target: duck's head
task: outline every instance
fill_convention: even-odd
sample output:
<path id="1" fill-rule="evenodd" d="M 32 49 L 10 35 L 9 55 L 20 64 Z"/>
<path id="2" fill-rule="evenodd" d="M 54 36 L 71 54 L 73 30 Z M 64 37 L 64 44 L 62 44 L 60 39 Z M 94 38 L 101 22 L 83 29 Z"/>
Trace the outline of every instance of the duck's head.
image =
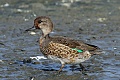
<path id="1" fill-rule="evenodd" d="M 53 28 L 53 24 L 50 18 L 45 16 L 39 16 L 41 17 L 37 17 L 34 21 L 34 26 L 31 28 L 26 30 L 28 31 L 33 28 L 42 30 L 43 35 L 45 36 L 51 32 L 52 32 Z"/>

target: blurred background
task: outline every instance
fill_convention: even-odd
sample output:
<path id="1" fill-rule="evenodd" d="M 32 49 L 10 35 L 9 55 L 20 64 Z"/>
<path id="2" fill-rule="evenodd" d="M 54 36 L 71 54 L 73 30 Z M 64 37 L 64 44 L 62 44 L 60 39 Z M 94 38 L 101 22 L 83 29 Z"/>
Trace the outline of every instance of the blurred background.
<path id="1" fill-rule="evenodd" d="M 119 80 L 120 78 L 120 23 L 120 0 L 0 0 L 0 80 L 31 80 L 29 79 L 38 80 L 91 80 Z M 33 59 L 30 59 L 30 57 L 43 56 L 39 49 L 39 45 L 38 40 L 40 36 L 41 35 L 33 32 L 25 32 L 25 30 L 33 26 L 33 22 L 36 17 L 38 17 L 39 16 L 46 16 L 50 17 L 53 22 L 54 26 L 54 33 L 50 34 L 53 36 L 55 35 L 59 36 L 63 36 L 73 38 L 79 40 L 83 40 L 83 41 L 97 46 L 101 48 L 105 53 L 98 55 L 93 56 L 89 61 L 83 62 L 83 65 L 89 70 L 82 73 L 83 72 L 78 70 L 80 70 L 79 66 L 77 64 L 73 69 L 72 65 L 66 65 L 61 74 L 57 75 L 55 75 L 55 74 L 61 65 L 50 60 L 45 59 L 47 60 L 42 59 L 38 61 Z"/>

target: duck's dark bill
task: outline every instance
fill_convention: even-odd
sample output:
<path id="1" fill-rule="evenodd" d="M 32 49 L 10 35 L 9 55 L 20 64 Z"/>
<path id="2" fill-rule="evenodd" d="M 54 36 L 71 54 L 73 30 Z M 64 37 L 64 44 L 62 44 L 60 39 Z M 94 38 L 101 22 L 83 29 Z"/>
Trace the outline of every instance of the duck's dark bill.
<path id="1" fill-rule="evenodd" d="M 32 31 L 36 29 L 34 26 L 30 28 L 25 30 L 26 31 Z"/>

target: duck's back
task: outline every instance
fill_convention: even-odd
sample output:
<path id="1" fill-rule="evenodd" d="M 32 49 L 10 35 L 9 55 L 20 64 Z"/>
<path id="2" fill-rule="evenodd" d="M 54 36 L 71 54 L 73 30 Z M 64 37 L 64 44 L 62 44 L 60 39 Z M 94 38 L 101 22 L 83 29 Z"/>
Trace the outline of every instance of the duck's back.
<path id="1" fill-rule="evenodd" d="M 50 40 L 54 42 L 55 43 L 57 43 L 62 44 L 71 48 L 75 48 L 83 50 L 91 51 L 95 51 L 95 50 L 99 49 L 97 46 L 85 43 L 83 41 L 71 39 L 71 38 L 62 37 L 58 36 L 59 37 L 55 36 L 57 37 L 50 37 Z"/>

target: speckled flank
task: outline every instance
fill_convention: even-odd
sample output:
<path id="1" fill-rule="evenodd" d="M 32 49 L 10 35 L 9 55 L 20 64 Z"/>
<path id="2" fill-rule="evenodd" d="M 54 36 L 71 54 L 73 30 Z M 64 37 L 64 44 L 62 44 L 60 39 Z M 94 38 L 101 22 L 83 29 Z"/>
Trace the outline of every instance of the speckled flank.
<path id="1" fill-rule="evenodd" d="M 54 43 L 51 41 L 48 46 L 48 51 L 49 51 L 51 52 L 47 52 L 51 55 L 58 56 L 60 58 L 67 58 L 71 60 L 73 58 L 78 57 L 78 53 L 79 54 L 76 50 L 73 50 L 69 47 L 62 44 L 56 43 Z"/>

